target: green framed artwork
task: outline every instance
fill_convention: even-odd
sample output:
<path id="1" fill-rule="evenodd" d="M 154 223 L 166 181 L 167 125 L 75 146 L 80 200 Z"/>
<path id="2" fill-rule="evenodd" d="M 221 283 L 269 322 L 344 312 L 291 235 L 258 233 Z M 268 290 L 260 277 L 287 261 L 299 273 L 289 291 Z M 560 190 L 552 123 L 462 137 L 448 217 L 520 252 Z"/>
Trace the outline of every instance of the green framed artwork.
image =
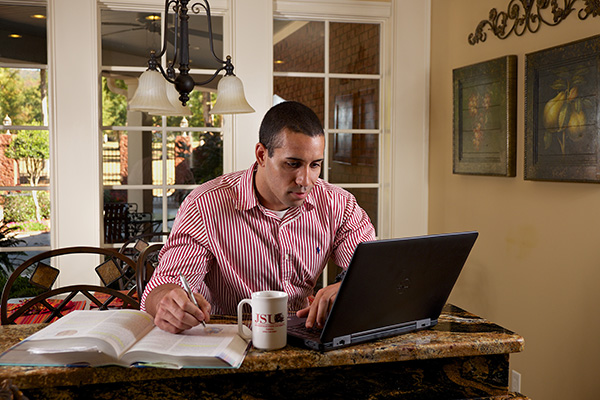
<path id="1" fill-rule="evenodd" d="M 516 92 L 517 82 L 516 77 L 517 57 L 513 55 L 503 57 L 453 70 L 453 173 L 458 174 L 492 175 L 514 177 L 516 173 Z"/>
<path id="2" fill-rule="evenodd" d="M 570 181 L 575 182 L 600 182 L 600 152 L 598 136 L 599 119 L 598 108 L 600 61 L 600 36 L 595 36 L 590 38 L 535 52 L 526 55 L 525 74 L 525 152 L 524 175 L 526 180 Z"/>

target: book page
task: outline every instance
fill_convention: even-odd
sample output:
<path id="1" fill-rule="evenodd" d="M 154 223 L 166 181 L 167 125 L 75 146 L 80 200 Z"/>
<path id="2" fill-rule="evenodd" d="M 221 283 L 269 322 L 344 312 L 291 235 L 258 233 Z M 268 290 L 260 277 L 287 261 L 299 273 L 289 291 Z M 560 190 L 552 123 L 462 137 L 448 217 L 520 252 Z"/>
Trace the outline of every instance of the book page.
<path id="1" fill-rule="evenodd" d="M 85 351 L 93 348 L 103 351 L 107 351 L 106 346 L 98 345 L 98 341 L 89 341 L 89 347 L 84 339 L 99 339 L 110 346 L 112 355 L 116 358 L 154 327 L 152 316 L 142 311 L 122 309 L 124 310 L 90 311 L 73 311 L 30 337 L 28 341 L 28 347 L 30 352 L 38 354 L 74 351 Z"/>
<path id="2" fill-rule="evenodd" d="M 236 339 L 243 341 L 237 334 L 237 325 L 209 324 L 205 328 L 201 325 L 195 327 L 178 334 L 172 334 L 164 331 L 159 328 L 155 328 L 123 355 L 123 360 L 129 363 L 142 362 L 152 362 L 160 360 L 177 364 L 177 360 L 183 361 L 183 358 L 189 357 L 198 360 L 202 358 L 211 359 L 220 359 L 224 362 L 229 362 L 242 357 L 245 350 L 245 345 L 241 350 L 239 346 L 233 348 L 241 353 L 235 357 L 227 347 Z"/>

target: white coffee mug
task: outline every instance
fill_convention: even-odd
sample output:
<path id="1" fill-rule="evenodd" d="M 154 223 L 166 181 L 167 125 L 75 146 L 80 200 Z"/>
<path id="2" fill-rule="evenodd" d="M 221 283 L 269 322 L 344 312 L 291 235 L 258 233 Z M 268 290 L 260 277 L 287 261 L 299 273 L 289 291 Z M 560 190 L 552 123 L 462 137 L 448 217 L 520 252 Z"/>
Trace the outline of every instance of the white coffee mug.
<path id="1" fill-rule="evenodd" d="M 287 342 L 287 301 L 288 297 L 285 292 L 277 291 L 261 291 L 252 293 L 252 298 L 240 301 L 238 305 L 238 329 L 240 336 L 246 339 L 252 339 L 252 343 L 255 348 L 266 350 L 275 350 L 286 346 Z M 242 322 L 242 317 L 243 313 L 242 309 L 244 304 L 249 304 L 252 309 L 252 327 L 251 332 Z"/>

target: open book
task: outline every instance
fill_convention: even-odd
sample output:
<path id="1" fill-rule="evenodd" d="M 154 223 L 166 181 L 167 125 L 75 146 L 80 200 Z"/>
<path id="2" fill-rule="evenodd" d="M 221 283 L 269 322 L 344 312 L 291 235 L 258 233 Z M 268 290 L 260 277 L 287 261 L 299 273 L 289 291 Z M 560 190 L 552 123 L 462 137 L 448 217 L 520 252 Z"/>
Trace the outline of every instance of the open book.
<path id="1" fill-rule="evenodd" d="M 57 366 L 99 365 L 150 366 L 169 368 L 236 368 L 240 366 L 248 350 L 248 343 L 238 335 L 237 325 L 209 324 L 205 328 L 201 325 L 178 334 L 168 333 L 155 326 L 151 315 L 143 311 L 123 309 L 103 311 L 92 310 L 84 311 L 74 311 L 54 322 L 11 348 L 0 356 L 0 365 Z"/>

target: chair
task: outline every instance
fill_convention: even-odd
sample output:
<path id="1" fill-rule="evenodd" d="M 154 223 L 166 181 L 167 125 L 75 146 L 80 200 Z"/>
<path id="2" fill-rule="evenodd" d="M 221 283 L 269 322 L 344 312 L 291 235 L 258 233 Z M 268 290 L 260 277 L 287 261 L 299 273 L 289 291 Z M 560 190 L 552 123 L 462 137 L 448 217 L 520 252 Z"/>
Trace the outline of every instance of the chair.
<path id="1" fill-rule="evenodd" d="M 119 306 L 139 309 L 139 301 L 132 297 L 135 289 L 125 293 L 106 286 L 123 277 L 123 270 L 119 265 L 125 265 L 135 271 L 136 266 L 134 261 L 112 249 L 93 247 L 67 247 L 63 248 L 47 251 L 30 258 L 14 270 L 8 278 L 2 292 L 0 307 L 0 321 L 1 325 L 16 324 L 18 318 L 36 311 L 50 314 L 42 322 L 50 322 L 56 318 L 60 318 L 67 309 L 71 301 L 79 292 L 90 301 L 92 306 L 96 306 L 101 310 L 106 310 L 110 306 Z M 104 261 L 99 265 L 95 269 L 105 286 L 88 284 L 72 285 L 52 289 L 60 271 L 51 265 L 52 261 L 56 261 L 57 257 L 78 254 L 94 254 L 104 256 Z M 17 309 L 9 315 L 8 313 L 10 292 L 17 279 L 22 275 L 27 276 L 32 285 L 42 290 L 40 294 L 24 299 Z M 57 296 L 66 294 L 65 298 L 57 298 Z"/>
<path id="2" fill-rule="evenodd" d="M 151 277 L 158 263 L 158 255 L 163 246 L 161 243 L 156 243 L 150 245 L 143 250 L 137 259 L 136 268 L 136 282 L 137 290 L 140 300 L 147 283 Z"/>
<path id="3" fill-rule="evenodd" d="M 129 223 L 129 206 L 125 203 L 108 203 L 104 205 L 104 229 L 105 243 L 116 243 L 125 241 L 129 236 L 129 231 L 128 227 Z"/>
<path id="4" fill-rule="evenodd" d="M 147 247 L 153 242 L 161 242 L 165 240 L 171 232 L 154 232 L 152 233 L 147 233 L 132 237 L 123 243 L 119 249 L 119 253 L 123 254 L 135 261 L 137 260 L 143 250 Z"/>
<path id="5" fill-rule="evenodd" d="M 162 220 L 156 221 L 152 219 L 152 214 L 148 212 L 138 212 L 138 205 L 135 203 L 104 203 L 104 243 L 123 243 L 134 237 L 144 234 L 149 234 L 162 225 Z"/>
<path id="6" fill-rule="evenodd" d="M 170 232 L 158 232 L 154 233 L 149 233 L 136 236 L 129 239 L 120 246 L 119 253 L 123 254 L 134 261 L 137 265 L 137 261 L 144 250 L 151 245 L 152 242 L 162 241 L 167 238 Z M 123 265 L 123 279 L 122 279 L 114 284 L 119 286 L 114 288 L 122 290 L 128 290 L 136 286 L 136 274 L 137 266 L 136 269 L 132 269 L 127 265 Z"/>

